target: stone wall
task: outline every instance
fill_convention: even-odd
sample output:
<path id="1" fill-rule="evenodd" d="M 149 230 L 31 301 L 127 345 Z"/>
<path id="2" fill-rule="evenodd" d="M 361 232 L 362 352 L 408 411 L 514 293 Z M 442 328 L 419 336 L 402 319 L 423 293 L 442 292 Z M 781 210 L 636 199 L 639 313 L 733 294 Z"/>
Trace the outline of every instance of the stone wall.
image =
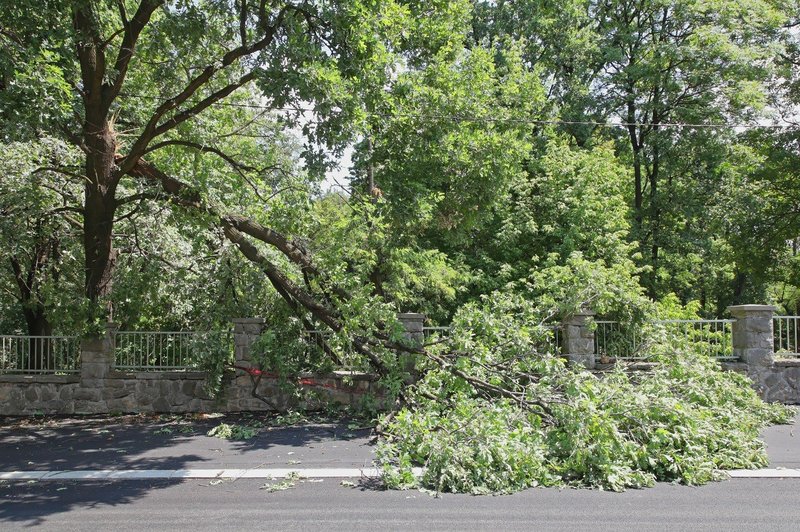
<path id="1" fill-rule="evenodd" d="M 253 367 L 249 350 L 265 327 L 264 319 L 234 319 L 235 366 L 241 367 L 227 375 L 223 395 L 213 400 L 205 391 L 205 372 L 122 372 L 113 370 L 114 337 L 111 328 L 104 338 L 84 341 L 81 347 L 81 369 L 78 375 L 0 375 L 0 415 L 129 413 L 150 412 L 265 411 L 295 407 L 314 407 L 336 402 L 346 405 L 358 405 L 369 398 L 383 396 L 373 375 L 341 373 L 303 376 L 304 387 L 311 391 L 302 402 L 296 395 L 280 387 L 275 379 L 250 375 L 244 369 Z M 800 404 L 800 359 L 776 359 L 773 352 L 772 307 L 760 305 L 741 305 L 729 309 L 737 321 L 733 325 L 733 348 L 739 361 L 722 363 L 723 368 L 749 375 L 761 396 L 769 401 Z M 590 369 L 603 369 L 595 360 L 591 312 L 585 311 L 565 319 L 563 326 L 563 352 L 567 358 Z M 421 344 L 423 315 L 403 314 L 400 319 L 407 331 L 407 343 Z M 414 360 L 409 357 L 409 367 Z"/>
<path id="2" fill-rule="evenodd" d="M 732 327 L 733 339 L 733 353 L 740 361 L 736 363 L 723 364 L 723 367 L 746 374 L 753 382 L 755 388 L 764 399 L 771 402 L 781 402 L 791 404 L 800 404 L 800 360 L 776 358 L 774 351 L 773 314 L 777 308 L 767 305 L 739 305 L 728 307 L 729 311 L 736 320 Z"/>
<path id="3" fill-rule="evenodd" d="M 303 401 L 280 387 L 275 379 L 262 378 L 256 390 L 256 395 L 268 398 L 268 403 L 253 395 L 253 383 L 246 374 L 234 378 L 227 385 L 221 397 L 213 399 L 205 391 L 206 374 L 202 372 L 112 372 L 95 388 L 84 386 L 77 375 L 64 376 L 44 375 L 12 375 L 0 376 L 0 415 L 76 414 L 229 412 L 282 410 L 305 407 L 321 407 L 332 402 L 347 405 L 359 406 L 367 397 L 381 396 L 373 375 L 340 372 L 328 375 L 303 375 L 307 384 L 304 388 L 311 391 Z"/>
<path id="4" fill-rule="evenodd" d="M 766 305 L 739 305 L 728 307 L 729 311 L 736 320 L 732 325 L 732 335 L 733 353 L 738 360 L 734 362 L 723 362 L 721 368 L 746 374 L 753 382 L 754 387 L 761 397 L 770 402 L 780 402 L 788 404 L 800 404 L 800 359 L 777 359 L 774 352 L 773 314 L 777 308 Z M 565 357 L 574 363 L 579 363 L 591 370 L 607 369 L 608 364 L 602 365 L 595 364 L 591 312 L 583 312 L 565 319 L 562 324 L 563 334 L 562 351 Z"/>
<path id="5" fill-rule="evenodd" d="M 0 415 L 71 414 L 128 413 L 133 412 L 188 412 L 213 411 L 217 402 L 208 398 L 204 391 L 205 376 L 204 372 L 134 373 L 122 373 L 112 372 L 95 387 L 86 386 L 78 376 L 24 375 L 14 375 L 0 376 Z"/>
<path id="6" fill-rule="evenodd" d="M 38 375 L 5 375 L 0 377 L 0 415 L 28 415 L 46 413 L 59 413 L 70 414 L 74 413 L 74 394 L 79 385 L 80 376 L 74 375 L 64 376 Z"/>
<path id="7" fill-rule="evenodd" d="M 0 415 L 73 414 L 134 413 L 161 412 L 181 413 L 218 411 L 223 412 L 284 410 L 291 407 L 320 406 L 334 402 L 346 405 L 359 405 L 368 396 L 381 394 L 372 375 L 338 372 L 328 375 L 303 375 L 304 388 L 312 391 L 302 399 L 280 387 L 276 379 L 265 377 L 258 379 L 239 368 L 226 376 L 223 395 L 212 399 L 205 391 L 206 373 L 199 371 L 144 372 L 123 372 L 113 370 L 114 343 L 113 325 L 103 338 L 84 341 L 81 346 L 81 368 L 79 374 L 63 375 L 0 375 Z M 234 320 L 235 365 L 244 368 L 251 368 L 250 347 L 264 329 L 264 319 Z"/>
<path id="8" fill-rule="evenodd" d="M 734 371 L 747 375 L 753 382 L 754 387 L 761 397 L 769 402 L 779 402 L 787 404 L 800 404 L 800 360 L 792 359 L 776 359 L 770 366 L 752 366 L 742 362 L 723 362 L 722 367 L 727 370 Z"/>
<path id="9" fill-rule="evenodd" d="M 774 402 L 780 402 L 788 404 L 800 404 L 800 360 L 794 359 L 776 359 L 772 366 L 771 371 L 763 373 L 754 378 L 756 385 L 762 387 L 762 395 L 767 401 Z"/>

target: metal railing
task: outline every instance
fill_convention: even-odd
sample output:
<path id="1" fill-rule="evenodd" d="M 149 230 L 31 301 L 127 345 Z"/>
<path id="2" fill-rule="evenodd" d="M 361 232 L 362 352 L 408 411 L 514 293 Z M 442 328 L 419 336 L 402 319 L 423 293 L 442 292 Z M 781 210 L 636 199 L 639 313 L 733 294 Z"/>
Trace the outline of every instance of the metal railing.
<path id="1" fill-rule="evenodd" d="M 594 351 L 598 359 L 604 357 L 631 360 L 639 360 L 645 358 L 637 353 L 641 344 L 640 333 L 638 330 L 630 330 L 627 326 L 620 322 L 605 320 L 594 320 L 593 322 L 596 326 L 594 338 Z"/>
<path id="2" fill-rule="evenodd" d="M 113 368 L 117 369 L 141 371 L 176 371 L 197 369 L 203 358 L 210 353 L 216 353 L 226 350 L 232 350 L 232 336 L 230 332 L 202 331 L 116 331 L 115 336 L 115 352 Z"/>
<path id="3" fill-rule="evenodd" d="M 561 323 L 551 324 L 549 323 L 542 326 L 547 330 L 547 336 L 536 343 L 536 349 L 541 352 L 545 353 L 549 353 L 557 356 L 561 354 Z"/>
<path id="4" fill-rule="evenodd" d="M 561 324 L 550 324 L 543 326 L 551 332 L 543 344 L 538 348 L 555 355 L 560 355 L 562 349 L 561 340 L 561 336 L 562 328 Z"/>
<path id="5" fill-rule="evenodd" d="M 783 357 L 800 357 L 800 316 L 773 316 L 774 350 L 776 356 Z"/>
<path id="6" fill-rule="evenodd" d="M 733 359 L 732 324 L 736 320 L 728 319 L 684 320 L 659 320 L 651 322 L 647 325 L 663 328 L 667 336 L 689 342 L 708 356 L 720 359 Z M 618 359 L 635 360 L 642 360 L 647 357 L 641 352 L 643 345 L 643 332 L 639 329 L 633 330 L 629 327 L 619 322 L 602 320 L 596 320 L 595 341 L 595 352 L 599 358 L 605 356 Z"/>
<path id="7" fill-rule="evenodd" d="M 424 326 L 423 329 L 423 334 L 426 341 L 436 336 L 442 337 L 443 336 L 448 336 L 451 330 L 451 326 Z"/>
<path id="8" fill-rule="evenodd" d="M 322 345 L 333 353 L 340 363 L 334 366 L 335 371 L 349 371 L 360 372 L 367 371 L 369 367 L 367 363 L 356 353 L 352 346 L 346 345 L 342 345 L 341 338 L 338 338 L 334 332 L 330 330 L 303 330 L 304 349 L 309 360 L 313 358 L 322 359 L 326 358 Z"/>
<path id="9" fill-rule="evenodd" d="M 668 335 L 681 337 L 694 344 L 708 356 L 720 359 L 733 359 L 732 324 L 737 320 L 729 319 L 704 319 L 702 320 L 662 320 L 654 323 L 665 327 Z"/>
<path id="10" fill-rule="evenodd" d="M 5 335 L 0 337 L 0 374 L 64 374 L 77 373 L 80 368 L 80 338 L 76 336 L 39 336 Z"/>
<path id="11" fill-rule="evenodd" d="M 313 345 L 318 345 L 318 338 L 324 339 L 328 339 L 333 333 L 332 331 L 314 330 L 303 330 L 303 336 L 305 341 Z"/>
<path id="12" fill-rule="evenodd" d="M 536 347 L 543 351 L 555 354 L 559 354 L 561 350 L 561 324 L 547 324 L 543 327 L 549 331 L 547 338 Z M 449 334 L 451 330 L 451 326 L 432 326 L 428 327 L 423 327 L 423 334 L 426 342 L 430 341 L 435 338 L 445 336 Z"/>

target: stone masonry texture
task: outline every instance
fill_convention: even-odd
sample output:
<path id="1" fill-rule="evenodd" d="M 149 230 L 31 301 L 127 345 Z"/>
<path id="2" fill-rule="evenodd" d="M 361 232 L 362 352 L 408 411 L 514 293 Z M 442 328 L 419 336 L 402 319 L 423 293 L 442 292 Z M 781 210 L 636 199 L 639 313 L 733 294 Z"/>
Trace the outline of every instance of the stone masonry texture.
<path id="1" fill-rule="evenodd" d="M 275 379 L 252 377 L 240 369 L 228 372 L 222 396 L 211 398 L 205 389 L 206 373 L 197 371 L 151 372 L 122 372 L 112 369 L 113 343 L 108 337 L 83 343 L 80 374 L 65 375 L 0 375 L 0 415 L 82 414 L 157 412 L 183 413 L 218 411 L 265 411 L 290 408 L 324 406 L 333 402 L 356 406 L 367 400 L 381 398 L 383 394 L 373 375 L 338 372 L 328 375 L 305 375 L 311 384 L 303 388 L 309 392 L 300 397 L 281 387 Z M 723 369 L 747 374 L 753 381 L 755 388 L 766 401 L 800 405 L 800 360 L 775 359 L 772 348 L 772 308 L 761 305 L 747 305 L 730 308 L 737 321 L 733 326 L 734 349 L 739 361 L 722 363 Z M 564 321 L 563 351 L 569 359 L 590 369 L 594 367 L 594 343 L 590 312 L 582 312 Z M 267 325 L 263 319 L 234 320 L 235 365 L 251 368 L 249 349 Z M 422 341 L 424 315 L 406 314 L 398 316 L 407 331 L 407 340 L 414 345 Z"/>

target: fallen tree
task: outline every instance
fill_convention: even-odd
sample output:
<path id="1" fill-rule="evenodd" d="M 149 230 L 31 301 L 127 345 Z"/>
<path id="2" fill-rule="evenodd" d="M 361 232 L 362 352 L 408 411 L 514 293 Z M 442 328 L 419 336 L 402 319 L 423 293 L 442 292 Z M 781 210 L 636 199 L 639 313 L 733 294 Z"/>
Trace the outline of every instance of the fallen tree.
<path id="1" fill-rule="evenodd" d="M 438 492 L 507 493 L 534 486 L 580 486 L 619 491 L 653 485 L 657 481 L 676 481 L 693 485 L 726 478 L 725 469 L 764 467 L 768 462 L 763 443 L 758 440 L 759 430 L 769 424 L 790 422 L 795 410 L 778 404 L 767 404 L 758 398 L 746 376 L 720 370 L 719 363 L 704 352 L 705 347 L 654 330 L 645 354 L 658 365 L 650 372 L 628 372 L 622 364 L 600 376 L 572 366 L 541 346 L 549 331 L 539 326 L 541 314 L 529 301 L 496 293 L 479 304 L 469 305 L 457 312 L 449 340 L 435 346 L 439 356 L 428 357 L 421 371 L 423 377 L 407 394 L 408 403 L 386 424 L 378 452 L 387 485 L 394 488 L 420 487 Z M 475 382 L 491 382 L 499 391 L 492 394 Z"/>
<path id="2" fill-rule="evenodd" d="M 543 325 L 553 310 L 540 309 L 523 297 L 498 292 L 458 311 L 449 336 L 420 347 L 403 345 L 391 321 L 377 322 L 350 337 L 352 346 L 387 383 L 401 374 L 398 353 L 416 354 L 419 380 L 397 389 L 398 402 L 380 424 L 379 458 L 388 487 L 475 493 L 505 493 L 540 485 L 573 485 L 615 490 L 653 485 L 657 480 L 699 484 L 724 478 L 724 469 L 762 467 L 768 462 L 757 432 L 768 424 L 789 422 L 794 410 L 759 400 L 746 377 L 719 369 L 719 363 L 705 355 L 702 347 L 652 330 L 646 355 L 659 365 L 648 373 L 627 372 L 622 365 L 600 376 L 570 365 L 546 346 L 551 331 Z M 201 204 L 197 192 L 142 161 L 132 170 L 134 175 L 160 184 L 174 203 L 214 216 L 227 238 L 261 271 L 307 327 L 313 320 L 347 336 L 338 303 L 346 303 L 352 296 L 325 276 L 304 246 L 244 216 L 223 214 Z M 273 247 L 295 267 L 305 284 L 301 286 L 257 248 L 256 243 Z M 254 377 L 254 391 L 266 370 L 262 367 Z"/>

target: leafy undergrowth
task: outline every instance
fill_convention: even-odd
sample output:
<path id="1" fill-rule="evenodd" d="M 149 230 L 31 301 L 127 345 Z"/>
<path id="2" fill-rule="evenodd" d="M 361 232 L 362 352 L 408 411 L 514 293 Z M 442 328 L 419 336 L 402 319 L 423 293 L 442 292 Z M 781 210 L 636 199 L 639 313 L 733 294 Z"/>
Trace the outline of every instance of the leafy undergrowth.
<path id="1" fill-rule="evenodd" d="M 701 354 L 703 349 L 663 334 L 649 346 L 649 357 L 660 364 L 651 372 L 627 372 L 621 367 L 599 376 L 567 365 L 561 358 L 541 352 L 542 328 L 525 324 L 536 323 L 523 302 L 494 301 L 490 304 L 468 308 L 457 316 L 450 342 L 440 344 L 439 364 L 423 363 L 425 377 L 409 392 L 410 404 L 386 421 L 378 453 L 387 487 L 399 489 L 420 488 L 438 492 L 507 493 L 535 486 L 575 486 L 614 490 L 652 486 L 657 481 L 675 481 L 696 486 L 725 476 L 721 470 L 764 467 L 768 458 L 757 433 L 766 425 L 791 422 L 794 409 L 761 401 L 744 375 L 721 371 L 717 362 Z M 413 467 L 423 467 L 422 476 L 414 477 Z"/>

